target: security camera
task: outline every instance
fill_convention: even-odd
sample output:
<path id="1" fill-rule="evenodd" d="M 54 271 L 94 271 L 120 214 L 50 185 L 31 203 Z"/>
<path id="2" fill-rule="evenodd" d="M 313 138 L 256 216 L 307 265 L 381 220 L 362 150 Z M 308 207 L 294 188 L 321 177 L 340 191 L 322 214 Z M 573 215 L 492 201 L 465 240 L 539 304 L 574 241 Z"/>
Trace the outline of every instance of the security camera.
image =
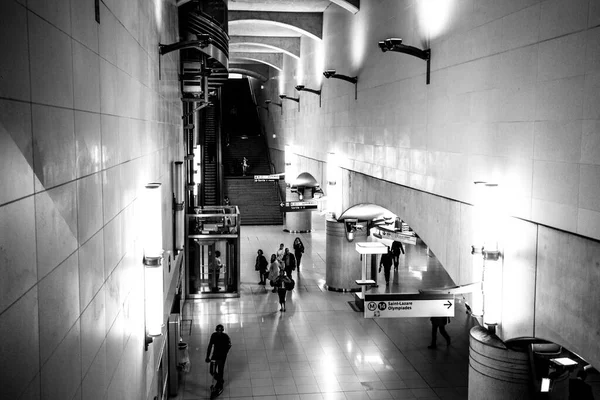
<path id="1" fill-rule="evenodd" d="M 328 79 L 332 76 L 336 74 L 336 70 L 331 69 L 323 72 L 323 75 Z"/>
<path id="2" fill-rule="evenodd" d="M 271 102 L 271 100 L 265 100 L 265 104 L 269 105 Z"/>
<path id="3" fill-rule="evenodd" d="M 389 38 L 384 41 L 386 46 L 388 49 L 389 50 L 393 49 L 396 46 L 402 45 L 402 39 L 398 38 Z"/>
<path id="4" fill-rule="evenodd" d="M 296 85 L 295 88 L 296 90 L 301 91 L 306 87 L 303 85 Z"/>

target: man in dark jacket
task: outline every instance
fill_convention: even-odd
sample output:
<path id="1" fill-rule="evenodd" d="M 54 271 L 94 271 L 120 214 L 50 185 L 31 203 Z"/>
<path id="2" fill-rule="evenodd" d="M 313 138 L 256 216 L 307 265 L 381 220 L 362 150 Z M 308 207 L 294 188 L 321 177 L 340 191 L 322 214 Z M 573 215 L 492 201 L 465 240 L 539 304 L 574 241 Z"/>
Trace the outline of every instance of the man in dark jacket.
<path id="1" fill-rule="evenodd" d="M 296 269 L 296 260 L 294 254 L 290 253 L 289 248 L 285 248 L 283 259 L 286 275 L 291 278 L 292 276 L 292 271 Z"/>
<path id="2" fill-rule="evenodd" d="M 215 365 L 214 376 L 217 382 L 215 389 L 218 395 L 223 391 L 224 379 L 223 380 L 225 362 L 230 348 L 232 347 L 229 335 L 225 334 L 223 325 L 220 324 L 216 326 L 216 331 L 211 336 L 207 350 L 206 361 L 208 364 L 211 360 L 215 361 Z M 211 350 L 212 352 L 212 358 L 211 355 Z"/>
<path id="3" fill-rule="evenodd" d="M 399 258 L 400 254 L 405 254 L 404 248 L 401 242 L 395 240 L 392 244 L 392 253 L 393 257 L 394 269 L 396 271 L 398 271 L 399 262 Z"/>
<path id="4" fill-rule="evenodd" d="M 386 283 L 386 285 L 389 285 L 391 267 L 393 262 L 392 259 L 392 254 L 389 248 L 387 254 L 383 254 L 381 257 L 379 267 L 379 272 L 381 272 L 382 267 L 384 268 L 384 272 Z"/>

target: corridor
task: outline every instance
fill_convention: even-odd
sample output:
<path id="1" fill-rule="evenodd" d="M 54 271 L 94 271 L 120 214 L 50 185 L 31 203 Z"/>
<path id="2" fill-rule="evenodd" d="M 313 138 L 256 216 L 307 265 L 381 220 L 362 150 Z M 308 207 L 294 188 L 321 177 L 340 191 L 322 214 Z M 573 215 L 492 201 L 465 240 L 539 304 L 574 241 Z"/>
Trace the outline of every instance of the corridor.
<path id="1" fill-rule="evenodd" d="M 193 319 L 190 335 L 189 322 L 182 326 L 183 341 L 188 342 L 192 367 L 183 380 L 177 400 L 208 399 L 211 381 L 205 359 L 208 341 L 217 324 L 223 324 L 233 343 L 225 369 L 225 389 L 220 399 L 318 400 L 325 399 L 466 399 L 468 374 L 468 332 L 472 324 L 457 296 L 456 314 L 446 329 L 452 338 L 452 345 L 447 347 L 439 334 L 437 351 L 428 349 L 431 332 L 429 318 L 364 319 L 362 313 L 354 311 L 350 304 L 354 300 L 351 293 L 330 292 L 325 287 L 325 224 L 323 218 L 315 214 L 312 233 L 296 235 L 283 232 L 281 226 L 242 226 L 242 290 L 239 299 L 209 299 L 186 303 L 183 317 Z M 268 260 L 282 242 L 291 249 L 295 236 L 300 236 L 306 248 L 299 273 L 295 271 L 296 287 L 288 296 L 286 312 L 280 312 L 277 295 L 257 284 L 259 278 L 253 267 L 257 249 L 262 249 Z M 387 291 L 382 271 L 378 291 L 413 292 L 418 289 L 453 285 L 452 281 L 434 257 L 429 257 L 425 246 L 407 246 L 406 255 L 402 257 L 397 277 L 392 270 L 392 281 Z"/>

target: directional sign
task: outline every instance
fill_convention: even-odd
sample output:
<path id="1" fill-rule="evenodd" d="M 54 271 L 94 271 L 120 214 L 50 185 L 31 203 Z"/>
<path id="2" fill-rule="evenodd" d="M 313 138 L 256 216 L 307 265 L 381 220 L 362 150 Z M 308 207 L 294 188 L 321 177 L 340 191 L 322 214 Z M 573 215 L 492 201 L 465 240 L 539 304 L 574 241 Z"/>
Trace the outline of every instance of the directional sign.
<path id="1" fill-rule="evenodd" d="M 317 202 L 303 202 L 298 201 L 294 202 L 280 202 L 280 210 L 283 212 L 296 212 L 308 210 L 317 210 L 318 206 Z"/>
<path id="2" fill-rule="evenodd" d="M 270 175 L 254 175 L 254 181 L 257 182 L 276 181 L 284 179 L 282 174 L 272 174 Z"/>
<path id="3" fill-rule="evenodd" d="M 389 294 L 365 293 L 364 306 L 364 318 L 393 318 L 416 317 L 454 317 L 454 296 L 446 294 Z"/>
<path id="4" fill-rule="evenodd" d="M 408 233 L 409 232 L 394 231 L 388 230 L 380 227 L 376 227 L 372 229 L 373 235 L 379 238 L 388 239 L 393 241 L 397 241 L 401 242 L 405 244 L 416 245 L 416 237 L 414 232 Z"/>

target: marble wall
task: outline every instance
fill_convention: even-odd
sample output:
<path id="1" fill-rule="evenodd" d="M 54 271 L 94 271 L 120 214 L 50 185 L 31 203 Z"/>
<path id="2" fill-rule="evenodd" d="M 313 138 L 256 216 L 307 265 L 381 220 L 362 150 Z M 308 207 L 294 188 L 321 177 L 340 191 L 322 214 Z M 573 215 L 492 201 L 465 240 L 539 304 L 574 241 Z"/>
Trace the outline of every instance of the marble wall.
<path id="1" fill-rule="evenodd" d="M 181 128 L 181 107 L 178 95 L 176 55 L 163 56 L 160 81 L 158 66 L 158 43 L 177 40 L 177 9 L 170 1 L 100 1 L 100 24 L 95 19 L 94 1 L 38 0 L 5 0 L 0 6 L 0 139 L 0 327 L 3 397 L 14 399 L 145 399 L 156 391 L 153 385 L 155 354 L 163 342 L 159 340 L 144 353 L 143 294 L 143 272 L 138 236 L 139 200 L 146 182 L 163 183 L 163 248 L 171 250 L 171 162 L 182 157 Z M 171 281 L 172 273 L 165 273 L 165 286 Z"/>
<path id="2" fill-rule="evenodd" d="M 317 96 L 302 92 L 300 112 L 294 103 L 284 101 L 284 114 L 270 113 L 267 125 L 277 136 L 270 146 L 281 151 L 285 144 L 295 144 L 299 155 L 324 161 L 331 150 L 343 156 L 343 168 L 470 204 L 474 200 L 474 180 L 495 181 L 504 188 L 504 203 L 508 214 L 589 237 L 600 239 L 600 72 L 600 7 L 593 0 L 529 0 L 525 1 L 451 0 L 440 2 L 364 0 L 355 16 L 333 4 L 325 12 L 323 42 L 302 37 L 300 62 L 285 55 L 283 73 L 273 74 L 263 97 L 276 99 L 279 93 L 298 95 L 293 86 L 299 83 L 322 90 L 322 107 Z M 380 51 L 377 42 L 390 37 L 399 37 L 408 45 L 431 49 L 431 84 L 425 85 L 426 63 L 404 54 Z M 322 71 L 332 68 L 347 76 L 358 76 L 358 98 L 354 100 L 354 85 L 340 80 L 323 78 Z"/>
<path id="3" fill-rule="evenodd" d="M 323 42 L 302 37 L 300 63 L 286 56 L 282 73 L 274 74 L 263 96 L 274 99 L 281 92 L 293 93 L 294 84 L 302 83 L 311 88 L 322 88 L 322 106 L 317 96 L 301 93 L 301 110 L 286 102 L 282 114 L 270 112 L 266 126 L 278 137 L 269 141 L 274 154 L 280 154 L 285 145 L 293 144 L 301 165 L 316 176 L 326 170 L 327 152 L 341 154 L 344 173 L 342 189 L 343 209 L 361 202 L 381 204 L 405 219 L 430 247 L 458 285 L 475 281 L 470 250 L 474 237 L 475 180 L 498 182 L 503 191 L 501 212 L 510 215 L 502 239 L 504 254 L 502 337 L 537 336 L 558 342 L 600 366 L 597 287 L 600 283 L 599 251 L 600 221 L 600 6 L 593 0 L 462 1 L 364 0 L 355 16 L 332 4 L 325 13 Z M 391 37 L 402 37 L 404 44 L 431 49 L 431 84 L 425 84 L 426 62 L 404 54 L 380 51 L 376 42 Z M 358 99 L 351 83 L 320 76 L 323 69 L 336 69 L 338 73 L 358 77 Z"/>

